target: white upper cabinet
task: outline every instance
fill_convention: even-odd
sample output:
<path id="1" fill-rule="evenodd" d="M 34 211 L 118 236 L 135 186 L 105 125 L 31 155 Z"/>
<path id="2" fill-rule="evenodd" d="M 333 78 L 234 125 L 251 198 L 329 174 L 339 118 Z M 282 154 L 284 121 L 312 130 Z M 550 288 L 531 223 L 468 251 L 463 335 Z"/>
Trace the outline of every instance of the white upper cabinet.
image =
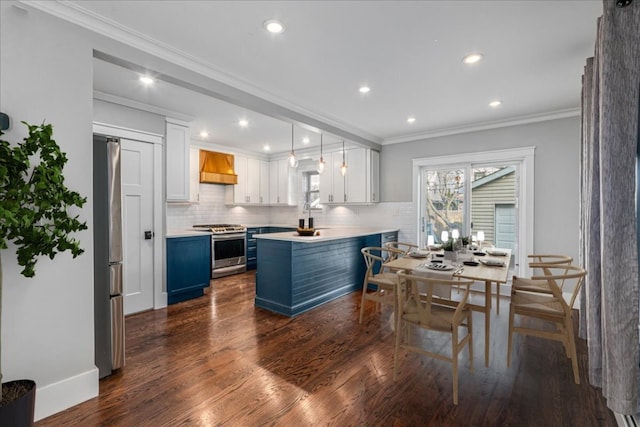
<path id="1" fill-rule="evenodd" d="M 200 164 L 199 153 L 200 149 L 192 147 L 190 149 L 189 176 L 189 184 L 190 194 L 189 201 L 192 203 L 199 203 L 200 194 L 199 193 L 199 187 L 200 185 L 199 180 Z"/>
<path id="2" fill-rule="evenodd" d="M 370 184 L 369 193 L 370 197 L 369 202 L 376 203 L 380 202 L 380 152 L 373 150 L 368 150 L 370 155 L 369 154 L 370 168 L 370 178 L 368 181 Z"/>
<path id="3" fill-rule="evenodd" d="M 373 203 L 379 201 L 379 153 L 365 148 L 346 149 L 344 159 L 347 164 L 347 171 L 344 178 L 340 171 L 343 159 L 341 151 L 325 154 L 326 167 L 324 173 L 320 175 L 320 204 L 352 204 Z"/>
<path id="4" fill-rule="evenodd" d="M 166 118 L 165 147 L 166 171 L 166 200 L 169 202 L 188 202 L 190 199 L 190 176 L 189 163 L 190 159 L 189 146 L 189 127 L 188 123 L 180 121 L 174 119 Z"/>
<path id="5" fill-rule="evenodd" d="M 259 204 L 270 204 L 270 162 L 262 160 L 260 160 L 259 195 Z"/>
<path id="6" fill-rule="evenodd" d="M 320 176 L 320 187 L 319 191 L 321 204 L 330 204 L 334 203 L 345 204 L 345 180 L 341 173 L 340 168 L 342 164 L 342 153 L 340 150 L 339 152 L 327 153 L 323 156 L 325 161 L 325 170 Z"/>
<path id="7" fill-rule="evenodd" d="M 346 150 L 346 160 L 348 165 L 348 169 L 345 178 L 345 195 L 344 199 L 345 203 L 366 203 L 368 194 L 367 189 L 368 185 L 367 184 L 368 177 L 367 170 L 367 157 L 366 149 L 358 148 Z"/>
<path id="8" fill-rule="evenodd" d="M 234 169 L 237 176 L 237 184 L 233 185 L 228 185 L 226 189 L 225 200 L 226 204 L 248 204 L 255 205 L 268 203 L 269 194 L 268 190 L 269 174 L 269 162 L 239 155 L 234 155 Z"/>
<path id="9" fill-rule="evenodd" d="M 270 185 L 269 198 L 269 203 L 272 205 L 296 205 L 296 194 L 297 183 L 295 171 L 290 168 L 287 158 L 282 160 L 275 160 L 270 162 L 269 187 Z"/>
<path id="10" fill-rule="evenodd" d="M 247 203 L 252 204 L 260 204 L 260 160 L 253 158 L 247 158 L 247 174 L 246 185 Z"/>

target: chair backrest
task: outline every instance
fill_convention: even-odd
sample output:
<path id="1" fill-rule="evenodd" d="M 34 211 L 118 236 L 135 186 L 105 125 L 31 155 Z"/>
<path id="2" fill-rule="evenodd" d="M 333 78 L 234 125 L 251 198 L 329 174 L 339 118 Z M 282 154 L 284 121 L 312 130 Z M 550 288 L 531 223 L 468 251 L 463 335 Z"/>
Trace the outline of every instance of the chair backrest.
<path id="1" fill-rule="evenodd" d="M 570 265 L 538 263 L 531 263 L 530 267 L 536 269 L 541 269 L 545 274 L 532 276 L 531 279 L 536 280 L 546 280 L 552 293 L 563 306 L 564 312 L 569 314 L 584 282 L 584 278 L 587 274 L 586 270 L 578 266 Z M 562 285 L 566 283 L 573 285 L 570 301 L 567 303 L 562 294 Z"/>
<path id="2" fill-rule="evenodd" d="M 534 269 L 533 264 L 539 264 L 562 265 L 571 265 L 573 259 L 571 256 L 559 254 L 531 254 L 527 256 L 532 260 L 528 263 L 530 267 Z M 547 269 L 541 268 L 545 275 L 549 275 L 552 273 Z M 564 288 L 564 281 L 561 281 L 558 283 L 561 290 Z"/>
<path id="3" fill-rule="evenodd" d="M 411 250 L 419 248 L 417 247 L 419 246 L 411 243 L 399 242 L 385 242 L 385 247 L 389 252 L 389 260 L 395 259 L 401 256 L 407 255 Z"/>
<path id="4" fill-rule="evenodd" d="M 432 309 L 434 305 L 446 305 L 451 307 L 455 307 L 454 323 L 458 323 L 462 315 L 462 311 L 466 305 L 473 280 L 459 279 L 443 279 L 407 274 L 400 270 L 397 274 L 401 289 L 404 289 L 404 297 L 400 299 L 399 314 L 417 314 L 417 318 L 420 325 L 426 328 L 431 327 L 433 322 L 432 315 Z M 434 289 L 438 286 L 460 286 L 463 290 L 462 295 L 459 299 L 453 300 L 434 295 Z"/>
<path id="5" fill-rule="evenodd" d="M 570 265 L 574 259 L 570 256 L 558 254 L 531 254 L 527 257 L 531 259 L 530 263 L 560 264 Z"/>
<path id="6" fill-rule="evenodd" d="M 366 275 L 370 277 L 373 271 L 373 267 L 378 263 L 383 264 L 388 260 L 388 256 L 384 255 L 389 253 L 386 248 L 371 246 L 373 247 L 365 247 L 361 249 L 365 262 L 367 268 Z"/>

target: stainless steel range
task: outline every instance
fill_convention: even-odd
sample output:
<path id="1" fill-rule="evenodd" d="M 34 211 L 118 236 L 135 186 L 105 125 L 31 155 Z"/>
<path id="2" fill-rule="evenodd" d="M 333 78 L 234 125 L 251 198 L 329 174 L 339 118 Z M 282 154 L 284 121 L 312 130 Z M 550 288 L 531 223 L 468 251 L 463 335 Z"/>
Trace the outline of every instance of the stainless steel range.
<path id="1" fill-rule="evenodd" d="M 193 225 L 194 228 L 212 233 L 212 269 L 211 278 L 217 278 L 234 274 L 246 271 L 246 227 L 238 224 L 207 224 L 205 225 Z"/>

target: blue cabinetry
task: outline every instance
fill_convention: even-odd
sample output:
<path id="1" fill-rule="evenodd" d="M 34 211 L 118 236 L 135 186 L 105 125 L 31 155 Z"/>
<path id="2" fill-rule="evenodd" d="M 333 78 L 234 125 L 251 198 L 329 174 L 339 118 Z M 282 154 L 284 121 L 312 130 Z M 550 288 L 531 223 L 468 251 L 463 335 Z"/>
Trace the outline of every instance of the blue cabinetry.
<path id="1" fill-rule="evenodd" d="M 247 228 L 246 261 L 246 266 L 247 270 L 255 269 L 257 264 L 257 247 L 256 240 L 253 236 L 256 234 L 261 234 L 263 227 L 251 227 Z"/>
<path id="2" fill-rule="evenodd" d="M 275 227 L 267 226 L 265 227 L 251 227 L 247 228 L 247 256 L 246 264 L 247 270 L 256 269 L 257 265 L 257 245 L 256 240 L 253 236 L 256 234 L 266 234 L 271 233 L 292 231 L 296 231 L 296 228 L 290 227 Z"/>
<path id="3" fill-rule="evenodd" d="M 393 231 L 391 232 L 386 232 L 381 234 L 380 236 L 381 242 L 380 247 L 385 247 L 386 242 L 397 242 L 398 240 L 398 231 Z"/>
<path id="4" fill-rule="evenodd" d="M 203 289 L 209 285 L 211 274 L 211 239 L 210 235 L 199 236 L 179 237 L 167 239 L 167 283 L 168 305 L 204 295 Z"/>

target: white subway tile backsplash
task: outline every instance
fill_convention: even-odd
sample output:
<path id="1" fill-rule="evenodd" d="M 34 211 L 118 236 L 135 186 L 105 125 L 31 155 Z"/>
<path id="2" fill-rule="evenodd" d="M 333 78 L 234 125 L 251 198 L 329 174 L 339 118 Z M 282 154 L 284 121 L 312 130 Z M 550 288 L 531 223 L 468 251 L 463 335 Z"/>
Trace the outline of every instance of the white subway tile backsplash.
<path id="1" fill-rule="evenodd" d="M 307 218 L 310 214 L 302 209 L 303 203 L 293 207 L 281 206 L 268 207 L 258 206 L 225 206 L 225 185 L 200 184 L 200 202 L 196 204 L 166 204 L 166 226 L 168 230 L 183 229 L 189 229 L 195 224 L 230 223 L 255 225 L 266 224 L 288 224 L 292 226 L 297 225 L 299 218 Z M 339 226 L 346 226 L 363 227 L 367 226 L 394 227 L 399 228 L 399 241 L 417 242 L 414 206 L 412 202 L 384 202 L 372 205 L 342 206 L 324 206 L 322 210 L 311 212 L 316 227 Z"/>

